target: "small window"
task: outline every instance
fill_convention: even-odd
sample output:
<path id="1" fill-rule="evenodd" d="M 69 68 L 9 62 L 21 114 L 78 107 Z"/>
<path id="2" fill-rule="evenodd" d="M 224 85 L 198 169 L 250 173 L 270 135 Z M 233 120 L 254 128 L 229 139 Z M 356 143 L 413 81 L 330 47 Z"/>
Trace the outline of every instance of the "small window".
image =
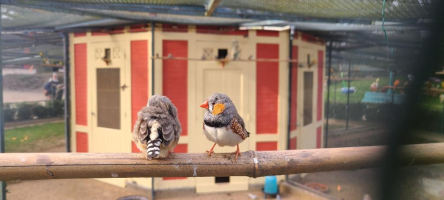
<path id="1" fill-rule="evenodd" d="M 311 54 L 307 54 L 307 64 L 309 68 L 311 66 L 310 55 Z"/>
<path id="2" fill-rule="evenodd" d="M 105 60 L 109 60 L 111 57 L 110 53 L 111 54 L 110 48 L 106 48 L 105 50 L 105 54 L 104 58 Z"/>
<path id="3" fill-rule="evenodd" d="M 97 87 L 97 126 L 99 127 L 115 129 L 120 129 L 120 104 L 121 106 L 120 99 L 120 69 L 116 68 L 106 69 L 99 68 L 96 73 Z"/>
<path id="4" fill-rule="evenodd" d="M 230 177 L 215 177 L 215 183 L 229 183 L 230 181 Z"/>
<path id="5" fill-rule="evenodd" d="M 228 53 L 228 50 L 226 49 L 218 49 L 218 59 L 225 59 Z"/>
<path id="6" fill-rule="evenodd" d="M 313 83 L 314 85 L 313 78 L 313 72 L 304 72 L 303 77 L 303 126 L 305 126 L 311 124 L 313 120 Z"/>

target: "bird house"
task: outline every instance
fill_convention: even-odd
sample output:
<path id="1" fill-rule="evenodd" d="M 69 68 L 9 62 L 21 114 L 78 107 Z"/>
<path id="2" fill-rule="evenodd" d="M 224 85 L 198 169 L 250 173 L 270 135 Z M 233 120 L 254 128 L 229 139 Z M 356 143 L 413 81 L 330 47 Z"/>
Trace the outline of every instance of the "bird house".
<path id="1" fill-rule="evenodd" d="M 124 29 L 112 30 L 113 34 L 106 32 L 88 30 L 87 34 L 70 34 L 70 53 L 72 104 L 71 144 L 73 152 L 140 152 L 131 141 L 131 133 L 139 110 L 146 105 L 149 97 L 153 94 L 168 96 L 178 109 L 178 115 L 182 128 L 181 136 L 174 153 L 203 153 L 212 145 L 204 136 L 202 128 L 204 110 L 198 106 L 212 93 L 219 92 L 227 94 L 236 106 L 238 112 L 244 120 L 247 129 L 252 136 L 240 144 L 241 151 L 251 150 L 266 151 L 285 150 L 290 143 L 290 149 L 323 148 L 323 121 L 324 115 L 323 100 L 324 60 L 325 44 L 320 40 L 309 40 L 305 33 L 296 32 L 290 44 L 290 31 L 240 30 L 235 27 L 217 27 L 219 26 L 154 24 L 154 32 L 142 25 L 127 25 Z M 232 177 L 218 177 L 196 178 L 170 177 L 172 178 L 155 178 L 155 188 L 170 189 L 193 186 L 197 193 L 247 190 L 250 184 L 264 184 L 264 178 Z M 151 182 L 146 179 L 111 179 L 105 181 L 123 187 L 130 181 L 145 187 L 151 187 Z M 216 153 L 233 152 L 231 147 L 216 147 Z M 295 67 L 289 68 L 289 62 L 293 62 Z M 277 180 L 283 180 L 284 176 L 277 176 Z"/>

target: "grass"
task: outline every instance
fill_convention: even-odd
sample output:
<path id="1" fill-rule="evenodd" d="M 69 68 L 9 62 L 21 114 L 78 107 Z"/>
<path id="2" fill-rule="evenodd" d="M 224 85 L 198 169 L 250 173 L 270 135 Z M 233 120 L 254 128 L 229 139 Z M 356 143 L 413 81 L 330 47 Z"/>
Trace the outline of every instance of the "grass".
<path id="1" fill-rule="evenodd" d="M 439 97 L 425 96 L 423 96 L 421 100 L 422 103 L 420 104 L 425 108 L 426 108 L 430 110 L 442 112 L 443 108 L 443 104 L 440 101 Z"/>
<path id="2" fill-rule="evenodd" d="M 10 153 L 15 152 L 40 152 L 49 150 L 59 146 L 64 145 L 64 125 L 63 121 L 58 123 L 51 123 L 40 125 L 10 129 L 5 131 L 5 148 L 6 152 Z"/>
<path id="3" fill-rule="evenodd" d="M 356 103 L 360 102 L 364 98 L 365 92 L 370 91 L 370 86 L 376 79 L 375 77 L 375 80 L 360 80 L 350 81 L 350 87 L 354 87 L 356 88 L 356 92 L 352 94 L 350 94 L 350 103 Z M 341 81 L 337 82 L 330 85 L 330 101 L 331 103 L 335 101 L 338 103 L 346 103 L 347 101 L 347 94 L 344 94 L 341 92 L 343 85 Z M 380 78 L 379 85 L 380 89 L 383 85 L 384 86 L 388 85 L 389 79 L 387 78 Z M 346 87 L 348 86 L 348 82 L 346 80 L 345 83 Z M 327 95 L 327 91 L 325 91 L 325 98 Z M 335 98 L 334 100 L 335 95 L 335 91 L 336 93 L 336 99 Z M 336 90 L 335 89 L 335 83 L 336 85 Z M 324 100 L 327 101 L 327 99 Z"/>
<path id="4" fill-rule="evenodd" d="M 364 97 L 365 93 L 370 91 L 370 86 L 375 80 L 358 80 L 354 81 L 350 81 L 350 87 L 356 87 L 356 92 L 350 95 L 350 103 L 356 103 L 361 102 Z M 347 103 L 347 94 L 343 94 L 341 90 L 343 86 L 342 82 L 335 82 L 337 83 L 332 82 L 330 86 L 330 104 L 335 102 L 340 103 Z M 428 109 L 442 112 L 443 106 L 440 102 L 439 97 L 423 96 L 421 98 L 422 103 L 421 104 L 424 108 Z M 389 79 L 387 78 L 380 78 L 379 84 L 379 88 L 388 85 Z M 401 78 L 401 84 L 403 84 L 405 80 Z M 327 92 L 326 90 L 324 96 L 327 97 Z M 346 88 L 348 83 L 345 80 Z M 399 93 L 398 89 L 395 93 Z M 335 90 L 335 83 L 336 84 L 336 92 Z M 337 96 L 335 98 L 335 91 Z M 325 97 L 325 103 L 327 100 Z"/>

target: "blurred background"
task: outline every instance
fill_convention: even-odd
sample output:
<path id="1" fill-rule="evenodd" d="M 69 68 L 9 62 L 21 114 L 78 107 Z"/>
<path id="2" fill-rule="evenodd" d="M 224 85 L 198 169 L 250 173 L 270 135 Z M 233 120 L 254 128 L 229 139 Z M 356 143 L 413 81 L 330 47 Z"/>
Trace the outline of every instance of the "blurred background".
<path id="1" fill-rule="evenodd" d="M 213 92 L 224 92 L 232 99 L 252 136 L 240 145 L 241 151 L 253 150 L 262 151 L 390 145 L 389 149 L 379 168 L 291 175 L 262 178 L 234 177 L 204 177 L 134 178 L 9 181 L 4 189 L 6 199 L 259 199 L 264 199 L 264 189 L 274 184 L 279 184 L 279 196 L 274 189 L 267 198 L 279 199 L 444 199 L 444 164 L 400 167 L 394 165 L 396 147 L 400 145 L 444 142 L 444 63 L 442 59 L 443 41 L 441 3 L 437 0 L 338 0 L 324 1 L 314 0 L 250 1 L 246 0 L 132 1 L 61 0 L 57 1 L 29 0 L 1 0 L 1 62 L 3 82 L 3 110 L 5 125 L 5 152 L 45 152 L 140 153 L 130 139 L 137 113 L 154 93 L 168 96 L 178 109 L 183 132 L 175 153 L 203 153 L 213 145 L 205 137 L 201 129 L 204 110 L 198 107 Z M 234 148 L 216 146 L 215 152 L 233 152 Z"/>

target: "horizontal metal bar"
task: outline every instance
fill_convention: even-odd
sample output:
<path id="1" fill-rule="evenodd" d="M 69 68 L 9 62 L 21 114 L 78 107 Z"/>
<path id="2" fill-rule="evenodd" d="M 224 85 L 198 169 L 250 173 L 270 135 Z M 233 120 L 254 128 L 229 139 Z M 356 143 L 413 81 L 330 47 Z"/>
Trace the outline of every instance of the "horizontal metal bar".
<path id="1" fill-rule="evenodd" d="M 130 153 L 101 154 L 97 153 L 10 153 L 0 154 L 0 180 L 62 179 L 77 178 L 114 178 L 137 177 L 198 177 L 221 176 L 238 176 L 259 177 L 263 176 L 345 170 L 352 170 L 377 167 L 381 166 L 381 159 L 386 150 L 384 146 L 368 146 L 361 147 L 313 149 L 278 151 L 268 151 L 264 152 L 250 151 L 244 152 L 237 162 L 233 160 L 235 154 L 213 154 L 210 158 L 204 153 L 174 153 L 166 160 L 146 160 L 142 154 Z M 399 148 L 399 165 L 418 165 L 444 163 L 444 143 L 409 145 Z"/>

